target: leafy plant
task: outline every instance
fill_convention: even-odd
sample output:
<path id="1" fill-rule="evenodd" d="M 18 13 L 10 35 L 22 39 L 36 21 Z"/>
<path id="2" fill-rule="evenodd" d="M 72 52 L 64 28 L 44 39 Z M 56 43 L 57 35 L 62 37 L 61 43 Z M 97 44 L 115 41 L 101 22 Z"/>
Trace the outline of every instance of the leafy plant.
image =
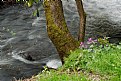
<path id="1" fill-rule="evenodd" d="M 118 44 L 120 45 L 111 44 L 110 45 L 106 38 L 106 41 L 100 38 L 100 41 L 94 40 L 90 38 L 89 38 L 87 42 L 82 44 L 81 42 L 80 46 L 81 47 L 75 50 L 76 51 L 71 51 L 71 53 L 68 58 L 65 58 L 65 62 L 63 66 L 57 70 L 58 71 L 52 70 L 48 71 L 47 69 L 44 70 L 42 74 L 39 74 L 39 78 L 36 80 L 41 81 L 71 81 L 88 81 L 93 79 L 95 77 L 90 78 L 90 79 L 86 77 L 89 77 L 88 74 L 94 75 L 98 75 L 100 76 L 100 80 L 105 81 L 121 81 L 121 43 Z M 88 46 L 87 47 L 83 46 L 84 44 Z M 86 75 L 85 73 L 86 71 Z"/>
<path id="2" fill-rule="evenodd" d="M 76 50 L 70 54 L 69 58 L 67 58 L 65 59 L 65 63 L 64 68 L 70 68 L 70 69 L 78 71 L 79 70 L 84 70 L 88 72 L 99 74 L 102 76 L 105 75 L 110 77 L 108 77 L 109 79 L 107 80 L 116 79 L 116 77 L 118 77 L 116 81 L 120 81 L 121 79 L 120 77 L 121 73 L 121 44 L 117 45 L 113 44 L 109 44 L 109 42 L 108 42 L 106 38 L 106 40 L 100 39 L 97 40 L 99 41 L 95 41 L 91 39 L 91 42 L 88 40 L 87 43 L 83 44 L 81 42 L 80 47 L 81 48 Z M 89 41 L 90 43 L 88 43 Z M 85 47 L 86 45 L 86 49 Z"/>

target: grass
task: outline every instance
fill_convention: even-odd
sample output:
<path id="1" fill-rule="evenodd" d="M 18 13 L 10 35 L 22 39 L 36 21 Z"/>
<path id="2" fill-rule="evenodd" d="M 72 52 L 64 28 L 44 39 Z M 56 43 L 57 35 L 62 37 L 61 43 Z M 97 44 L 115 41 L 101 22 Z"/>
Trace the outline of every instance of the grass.
<path id="1" fill-rule="evenodd" d="M 80 74 L 76 72 L 72 74 L 72 73 L 63 72 L 57 71 L 52 71 L 51 69 L 51 71 L 40 74 L 37 76 L 37 81 L 87 81 L 86 77 L 82 74 Z"/>
<path id="2" fill-rule="evenodd" d="M 74 51 L 72 51 L 68 58 L 65 58 L 65 63 L 62 67 L 57 70 L 51 70 L 45 69 L 42 73 L 37 75 L 37 81 L 121 81 L 121 44 L 119 45 L 109 44 L 101 45 L 91 44 L 88 49 L 82 48 L 80 50 L 80 48 Z"/>
<path id="3" fill-rule="evenodd" d="M 101 77 L 105 77 L 106 78 L 102 80 L 109 81 L 121 81 L 121 45 L 116 45 L 110 44 L 107 46 L 102 46 L 102 45 L 97 47 L 97 46 L 92 47 L 94 48 L 88 49 L 80 49 L 76 50 L 70 54 L 72 55 L 69 56 L 69 58 L 66 58 L 64 68 L 70 68 L 70 69 L 78 71 L 79 70 L 83 70 L 87 72 L 88 73 L 97 74 L 101 76 Z"/>

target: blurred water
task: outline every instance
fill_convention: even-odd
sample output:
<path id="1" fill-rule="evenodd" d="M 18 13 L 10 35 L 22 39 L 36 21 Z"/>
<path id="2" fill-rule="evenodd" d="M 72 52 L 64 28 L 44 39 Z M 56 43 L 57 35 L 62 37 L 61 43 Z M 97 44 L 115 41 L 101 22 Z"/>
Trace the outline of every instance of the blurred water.
<path id="1" fill-rule="evenodd" d="M 121 2 L 118 0 L 105 0 L 107 1 L 101 0 L 83 0 L 83 3 L 87 18 L 86 25 L 86 38 L 91 37 L 95 38 L 103 36 L 111 36 L 113 35 L 121 32 L 121 14 L 120 16 L 121 12 Z M 74 31 L 78 31 L 79 23 L 79 19 L 77 11 L 75 4 L 75 1 L 73 0 L 69 0 L 69 2 L 65 1 L 64 0 L 64 4 L 65 16 L 70 30 L 75 37 L 77 36 L 77 32 Z M 66 2 L 68 3 L 65 3 Z"/>
<path id="2" fill-rule="evenodd" d="M 0 81 L 9 81 L 14 78 L 14 77 L 18 79 L 19 78 L 31 77 L 31 76 L 36 74 L 40 72 L 46 64 L 52 60 L 56 60 L 57 63 L 60 63 L 60 59 L 58 55 L 57 51 L 51 41 L 48 37 L 46 30 L 46 23 L 44 13 L 42 6 L 40 6 L 40 10 L 41 14 L 40 13 L 41 19 L 40 17 L 38 18 L 32 16 L 32 13 L 34 9 L 34 7 L 29 9 L 24 7 L 21 5 L 17 5 L 4 9 L 0 11 L 0 69 Z M 50 63 L 53 64 L 53 62 Z M 60 66 L 62 65 L 61 63 Z"/>

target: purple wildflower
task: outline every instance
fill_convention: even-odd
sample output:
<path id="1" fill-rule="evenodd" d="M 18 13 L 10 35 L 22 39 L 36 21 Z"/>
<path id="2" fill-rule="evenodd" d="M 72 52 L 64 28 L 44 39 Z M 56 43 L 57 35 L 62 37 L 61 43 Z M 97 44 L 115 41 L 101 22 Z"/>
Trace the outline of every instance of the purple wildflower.
<path id="1" fill-rule="evenodd" d="M 81 48 L 87 48 L 87 46 L 88 45 L 84 44 L 84 42 L 81 42 L 80 45 Z"/>
<path id="2" fill-rule="evenodd" d="M 93 44 L 97 42 L 97 40 L 93 40 L 92 38 L 89 38 L 87 42 L 87 44 Z"/>

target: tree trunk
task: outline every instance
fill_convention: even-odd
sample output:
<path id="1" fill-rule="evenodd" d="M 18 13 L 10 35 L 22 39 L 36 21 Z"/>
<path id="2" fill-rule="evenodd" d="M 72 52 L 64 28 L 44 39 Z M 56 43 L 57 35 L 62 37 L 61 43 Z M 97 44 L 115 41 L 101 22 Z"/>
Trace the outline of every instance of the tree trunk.
<path id="1" fill-rule="evenodd" d="M 68 55 L 68 53 L 71 51 L 69 50 L 73 50 L 78 47 L 78 41 L 75 40 L 72 36 L 73 35 L 70 35 L 69 31 L 66 24 L 64 16 L 63 11 L 62 1 L 60 0 L 45 0 L 44 2 L 44 6 L 46 19 L 47 29 L 48 35 L 51 40 L 55 46 L 57 50 L 62 61 L 63 61 L 63 58 Z"/>
<path id="2" fill-rule="evenodd" d="M 84 11 L 82 0 L 75 0 L 76 2 L 77 8 L 80 18 L 80 27 L 78 39 L 83 42 L 84 41 L 85 33 L 85 29 L 86 19 L 86 15 Z"/>

